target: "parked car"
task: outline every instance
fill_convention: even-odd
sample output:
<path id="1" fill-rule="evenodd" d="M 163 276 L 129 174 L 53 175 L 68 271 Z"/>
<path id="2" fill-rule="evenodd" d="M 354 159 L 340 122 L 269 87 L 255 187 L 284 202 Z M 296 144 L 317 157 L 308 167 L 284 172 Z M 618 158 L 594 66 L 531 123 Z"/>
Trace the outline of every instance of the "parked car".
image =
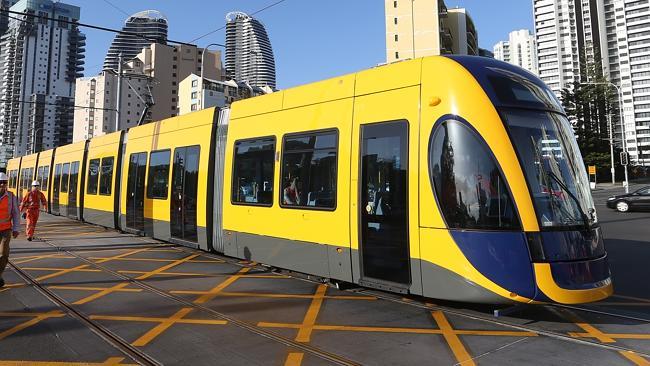
<path id="1" fill-rule="evenodd" d="M 631 193 L 613 196 L 608 198 L 607 203 L 607 207 L 610 208 L 615 209 L 620 212 L 626 212 L 633 209 L 650 209 L 650 186 L 648 186 Z"/>

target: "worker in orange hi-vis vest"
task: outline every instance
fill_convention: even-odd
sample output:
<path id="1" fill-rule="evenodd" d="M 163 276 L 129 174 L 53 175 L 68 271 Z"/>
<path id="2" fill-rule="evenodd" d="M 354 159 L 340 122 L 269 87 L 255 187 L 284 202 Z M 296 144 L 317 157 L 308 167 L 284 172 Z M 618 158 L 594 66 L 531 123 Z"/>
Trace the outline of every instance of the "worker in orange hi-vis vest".
<path id="1" fill-rule="evenodd" d="M 12 237 L 15 238 L 19 235 L 20 225 L 20 214 L 18 206 L 18 201 L 15 195 L 11 192 L 7 190 L 8 177 L 4 172 L 0 172 L 0 288 L 5 285 L 2 275 L 8 263 L 9 253 L 9 244 Z"/>
<path id="2" fill-rule="evenodd" d="M 32 241 L 36 225 L 39 218 L 41 203 L 46 210 L 47 208 L 47 201 L 43 193 L 39 189 L 41 184 L 35 180 L 32 183 L 32 190 L 23 197 L 20 209 L 23 214 L 23 218 L 26 218 L 26 233 L 28 241 Z"/>

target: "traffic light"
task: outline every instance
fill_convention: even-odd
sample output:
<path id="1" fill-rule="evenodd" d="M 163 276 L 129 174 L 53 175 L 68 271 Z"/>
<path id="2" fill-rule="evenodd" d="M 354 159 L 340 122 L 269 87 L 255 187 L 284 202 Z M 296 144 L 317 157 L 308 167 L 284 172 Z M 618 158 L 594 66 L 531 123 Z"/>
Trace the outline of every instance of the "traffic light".
<path id="1" fill-rule="evenodd" d="M 629 154 L 626 152 L 620 152 L 620 161 L 621 165 L 626 166 L 628 165 L 629 159 Z"/>

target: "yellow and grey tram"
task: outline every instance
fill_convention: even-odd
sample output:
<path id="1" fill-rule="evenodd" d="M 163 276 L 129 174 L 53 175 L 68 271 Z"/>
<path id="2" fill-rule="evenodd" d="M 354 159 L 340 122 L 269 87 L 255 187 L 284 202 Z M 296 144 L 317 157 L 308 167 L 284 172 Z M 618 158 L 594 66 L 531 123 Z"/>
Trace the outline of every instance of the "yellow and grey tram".
<path id="1" fill-rule="evenodd" d="M 22 169 L 49 165 L 49 199 L 52 212 L 118 229 L 325 278 L 433 298 L 483 303 L 532 302 L 584 303 L 602 299 L 613 293 L 607 258 L 582 159 L 571 126 L 555 96 L 537 77 L 515 66 L 488 58 L 464 56 L 436 56 L 391 64 L 234 103 L 231 109 L 209 109 L 160 121 L 37 154 L 34 163 L 27 157 L 13 159 L 8 166 L 11 189 L 19 189 Z"/>

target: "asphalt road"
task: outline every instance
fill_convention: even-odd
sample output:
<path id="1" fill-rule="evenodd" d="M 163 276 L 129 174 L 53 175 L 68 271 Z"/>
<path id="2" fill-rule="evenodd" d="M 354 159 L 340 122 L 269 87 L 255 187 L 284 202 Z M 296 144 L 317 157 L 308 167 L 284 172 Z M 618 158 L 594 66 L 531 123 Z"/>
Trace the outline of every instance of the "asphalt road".
<path id="1" fill-rule="evenodd" d="M 605 204 L 608 197 L 617 194 L 624 194 L 624 189 L 619 187 L 592 191 L 599 219 L 603 232 L 606 247 L 609 257 L 610 267 L 616 295 L 636 297 L 650 300 L 650 211 L 620 213 L 614 210 L 607 208 Z M 645 185 L 630 185 L 630 192 L 642 187 Z M 650 310 L 640 308 L 636 311 L 650 312 Z"/>

